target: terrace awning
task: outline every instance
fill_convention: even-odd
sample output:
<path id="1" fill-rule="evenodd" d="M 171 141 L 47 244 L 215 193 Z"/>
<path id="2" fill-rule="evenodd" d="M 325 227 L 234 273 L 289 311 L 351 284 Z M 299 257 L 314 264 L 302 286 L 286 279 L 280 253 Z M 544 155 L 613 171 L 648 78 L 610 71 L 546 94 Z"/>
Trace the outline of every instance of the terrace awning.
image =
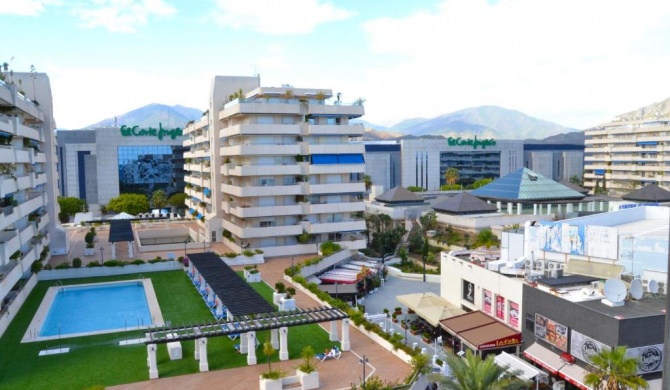
<path id="1" fill-rule="evenodd" d="M 416 314 L 422 318 L 431 325 L 435 327 L 439 325 L 440 321 L 449 318 L 466 313 L 466 311 L 457 307 L 458 306 L 450 304 L 443 306 L 435 306 L 415 309 Z"/>
<path id="2" fill-rule="evenodd" d="M 522 379 L 528 381 L 532 379 L 537 376 L 541 372 L 538 369 L 512 354 L 509 354 L 503 351 L 500 355 L 495 356 L 495 361 L 498 366 L 505 367 L 509 372 L 513 372 L 517 376 Z"/>
<path id="3" fill-rule="evenodd" d="M 524 351 L 524 356 L 539 365 L 553 374 L 557 376 L 559 370 L 567 363 L 561 359 L 559 354 L 555 353 L 547 348 L 537 343 L 534 343 Z"/>
<path id="4" fill-rule="evenodd" d="M 445 319 L 440 322 L 441 327 L 448 332 L 457 337 L 465 344 L 476 351 L 480 351 L 520 346 L 522 337 L 520 332 L 496 320 L 480 311 L 475 311 Z"/>
<path id="5" fill-rule="evenodd" d="M 433 293 L 416 293 L 410 294 L 396 296 L 396 298 L 399 302 L 407 307 L 412 310 L 417 311 L 417 309 L 429 307 L 442 307 L 452 305 L 449 301 Z"/>

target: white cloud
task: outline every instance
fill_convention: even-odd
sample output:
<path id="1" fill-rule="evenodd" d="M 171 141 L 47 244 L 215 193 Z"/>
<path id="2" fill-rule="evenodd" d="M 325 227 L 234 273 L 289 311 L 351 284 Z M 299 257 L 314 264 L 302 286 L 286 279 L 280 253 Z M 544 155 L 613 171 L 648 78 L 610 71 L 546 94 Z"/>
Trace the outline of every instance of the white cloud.
<path id="1" fill-rule="evenodd" d="M 25 16 L 37 16 L 45 11 L 45 6 L 58 4 L 61 2 L 57 0 L 0 0 L 0 14 L 9 14 Z"/>
<path id="2" fill-rule="evenodd" d="M 367 71 L 368 100 L 367 109 L 368 113 L 389 113 L 394 121 L 410 115 L 433 116 L 468 107 L 491 104 L 499 105 L 568 126 L 587 127 L 609 119 L 616 114 L 668 97 L 670 54 L 670 3 L 655 0 L 636 2 L 621 0 L 585 1 L 521 0 L 502 0 L 492 3 L 485 0 L 450 0 L 442 2 L 435 10 L 418 12 L 399 19 L 384 18 L 370 21 L 363 25 L 369 37 L 369 48 L 373 53 L 391 58 L 385 65 Z"/>
<path id="3" fill-rule="evenodd" d="M 129 33 L 136 32 L 138 26 L 146 25 L 147 21 L 150 16 L 168 16 L 176 13 L 176 9 L 162 0 L 96 0 L 91 4 L 78 6 L 73 9 L 74 14 L 80 18 L 82 26 L 86 28 L 103 27 L 112 32 L 118 32 Z"/>
<path id="4" fill-rule="evenodd" d="M 350 11 L 336 7 L 331 3 L 318 0 L 285 0 L 281 1 L 273 0 L 216 0 L 217 9 L 214 18 L 219 24 L 236 29 L 246 28 L 268 34 L 302 34 L 311 32 L 317 26 L 327 22 L 346 19 L 353 15 Z"/>

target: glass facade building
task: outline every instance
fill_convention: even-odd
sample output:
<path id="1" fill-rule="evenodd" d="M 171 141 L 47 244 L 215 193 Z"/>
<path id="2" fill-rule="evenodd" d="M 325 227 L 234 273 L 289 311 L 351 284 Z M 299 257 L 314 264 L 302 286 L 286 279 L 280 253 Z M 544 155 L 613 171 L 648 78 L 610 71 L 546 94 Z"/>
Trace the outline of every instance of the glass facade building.
<path id="1" fill-rule="evenodd" d="M 457 168 L 459 175 L 459 183 L 465 185 L 469 185 L 480 179 L 494 179 L 499 177 L 500 173 L 500 167 L 501 155 L 500 151 L 456 151 L 452 152 L 440 152 L 440 186 L 447 184 L 445 176 L 447 169 L 452 168 Z"/>
<path id="2" fill-rule="evenodd" d="M 168 193 L 174 192 L 175 174 L 176 164 L 173 164 L 173 156 L 179 155 L 176 150 L 176 146 L 164 145 L 143 145 L 141 146 L 118 146 L 119 187 L 120 193 L 143 193 L 150 196 L 155 190 L 161 189 Z M 182 163 L 181 175 L 183 179 L 183 165 Z"/>

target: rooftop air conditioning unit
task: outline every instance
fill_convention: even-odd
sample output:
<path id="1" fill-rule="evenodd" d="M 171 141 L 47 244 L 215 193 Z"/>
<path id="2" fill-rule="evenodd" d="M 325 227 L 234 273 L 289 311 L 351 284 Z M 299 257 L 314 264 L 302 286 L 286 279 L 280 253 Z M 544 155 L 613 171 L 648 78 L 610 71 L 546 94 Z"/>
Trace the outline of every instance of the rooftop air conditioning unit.
<path id="1" fill-rule="evenodd" d="M 550 270 L 544 270 L 543 274 L 544 276 L 544 278 L 550 278 L 554 277 L 552 275 L 552 271 Z"/>
<path id="2" fill-rule="evenodd" d="M 551 276 L 553 278 L 562 278 L 563 276 L 563 270 L 561 269 L 552 269 L 554 270 L 550 270 Z"/>

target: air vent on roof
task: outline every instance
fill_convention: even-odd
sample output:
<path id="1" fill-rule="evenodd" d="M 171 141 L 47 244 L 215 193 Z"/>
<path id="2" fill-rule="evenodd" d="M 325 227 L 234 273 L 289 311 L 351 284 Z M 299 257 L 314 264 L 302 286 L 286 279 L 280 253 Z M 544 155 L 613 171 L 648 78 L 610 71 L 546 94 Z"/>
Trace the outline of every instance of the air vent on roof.
<path id="1" fill-rule="evenodd" d="M 537 181 L 538 177 L 534 175 L 528 174 L 527 175 L 530 181 Z"/>

